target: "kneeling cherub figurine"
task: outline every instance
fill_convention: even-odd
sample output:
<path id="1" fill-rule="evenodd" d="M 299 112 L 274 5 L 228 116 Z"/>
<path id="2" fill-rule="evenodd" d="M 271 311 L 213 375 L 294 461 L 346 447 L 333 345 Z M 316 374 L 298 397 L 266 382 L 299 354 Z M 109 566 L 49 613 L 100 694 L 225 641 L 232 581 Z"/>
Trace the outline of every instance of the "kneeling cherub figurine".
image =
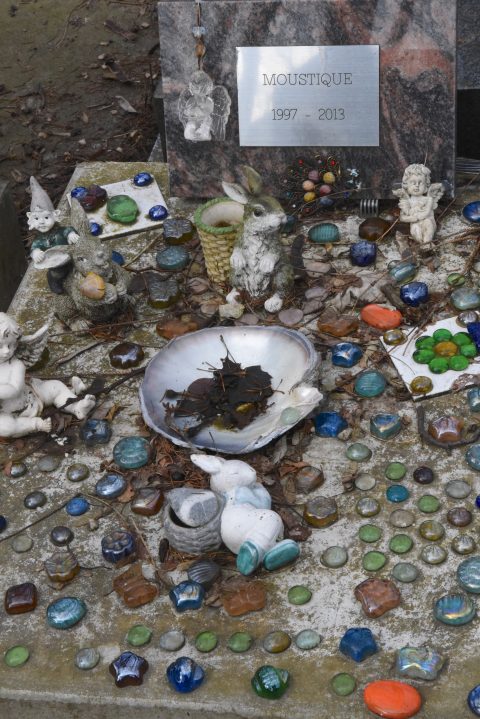
<path id="1" fill-rule="evenodd" d="M 39 431 L 47 432 L 51 431 L 51 419 L 42 419 L 41 414 L 45 406 L 52 405 L 80 419 L 85 419 L 95 404 L 95 396 L 87 395 L 82 399 L 78 399 L 78 394 L 86 390 L 86 386 L 79 377 L 71 377 L 72 390 L 59 380 L 43 380 L 25 377 L 27 368 L 34 365 L 40 357 L 47 342 L 49 324 L 45 325 L 34 334 L 25 336 L 17 322 L 3 312 L 0 315 L 0 437 L 20 437 Z"/>
<path id="2" fill-rule="evenodd" d="M 445 191 L 442 183 L 431 184 L 430 171 L 424 164 L 411 164 L 405 169 L 402 181 L 402 188 L 393 190 L 393 194 L 400 198 L 399 205 L 401 211 L 399 219 L 403 222 L 410 223 L 410 233 L 413 239 L 417 242 L 426 250 L 431 250 L 436 227 L 434 212 Z"/>

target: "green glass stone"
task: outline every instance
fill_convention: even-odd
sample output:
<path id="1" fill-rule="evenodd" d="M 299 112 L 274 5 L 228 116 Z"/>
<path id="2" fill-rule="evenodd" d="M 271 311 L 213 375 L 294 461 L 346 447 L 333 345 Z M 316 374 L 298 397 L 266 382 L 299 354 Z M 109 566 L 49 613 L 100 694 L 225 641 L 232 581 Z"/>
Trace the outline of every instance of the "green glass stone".
<path id="1" fill-rule="evenodd" d="M 347 551 L 344 547 L 336 546 L 331 546 L 326 549 L 322 554 L 320 558 L 322 564 L 330 568 L 337 568 L 342 567 L 346 563 L 348 559 L 348 555 Z"/>
<path id="2" fill-rule="evenodd" d="M 373 550 L 373 551 L 368 552 L 363 556 L 362 563 L 363 568 L 367 571 L 377 571 L 381 569 L 385 564 L 387 560 L 386 556 L 381 552 Z"/>
<path id="3" fill-rule="evenodd" d="M 419 570 L 412 564 L 407 562 L 400 562 L 395 565 L 392 571 L 392 576 L 398 581 L 405 583 L 410 583 L 416 580 L 419 574 Z"/>
<path id="4" fill-rule="evenodd" d="M 433 513 L 439 510 L 441 504 L 437 497 L 433 495 L 426 494 L 420 497 L 417 503 L 417 506 L 420 511 L 424 513 Z"/>
<path id="5" fill-rule="evenodd" d="M 441 374 L 449 370 L 449 365 L 448 360 L 442 357 L 436 357 L 428 363 L 429 370 L 434 374 Z"/>
<path id="6" fill-rule="evenodd" d="M 415 345 L 416 349 L 433 349 L 436 342 L 433 337 L 426 335 L 419 338 L 415 341 Z"/>
<path id="7" fill-rule="evenodd" d="M 306 650 L 310 650 L 316 648 L 320 643 L 322 639 L 321 635 L 317 632 L 311 629 L 303 630 L 296 635 L 295 640 L 295 644 L 299 649 Z"/>
<path id="8" fill-rule="evenodd" d="M 412 356 L 413 360 L 418 363 L 423 364 L 427 364 L 435 358 L 435 352 L 431 349 L 421 349 L 414 352 Z"/>
<path id="9" fill-rule="evenodd" d="M 459 287 L 465 284 L 466 279 L 465 276 L 459 273 L 450 273 L 447 277 L 447 283 L 451 286 L 455 287 Z"/>
<path id="10" fill-rule="evenodd" d="M 385 471 L 385 475 L 389 480 L 394 481 L 399 481 L 403 479 L 406 473 L 407 469 L 403 463 L 399 462 L 391 462 L 387 467 Z"/>
<path id="11" fill-rule="evenodd" d="M 312 594 L 311 590 L 309 588 L 302 585 L 298 585 L 291 587 L 288 591 L 288 601 L 292 604 L 297 605 L 301 605 L 305 604 L 311 600 Z"/>
<path id="12" fill-rule="evenodd" d="M 433 339 L 435 344 L 439 342 L 451 340 L 452 338 L 452 334 L 449 329 L 441 328 L 436 330 L 435 330 L 433 334 Z"/>
<path id="13" fill-rule="evenodd" d="M 355 442 L 347 447 L 346 454 L 347 458 L 353 461 L 360 462 L 366 461 L 370 459 L 372 455 L 372 451 L 369 447 L 364 444 L 359 442 Z"/>
<path id="14" fill-rule="evenodd" d="M 359 515 L 363 517 L 371 517 L 376 515 L 380 512 L 381 506 L 379 502 L 375 499 L 370 497 L 366 497 L 359 499 L 356 505 L 356 510 Z"/>
<path id="15" fill-rule="evenodd" d="M 422 550 L 420 554 L 421 559 L 426 563 L 431 565 L 435 565 L 443 563 L 447 557 L 447 552 L 444 548 L 439 545 L 426 545 Z"/>
<path id="16" fill-rule="evenodd" d="M 253 637 L 249 633 L 245 632 L 236 632 L 228 638 L 227 646 L 230 650 L 236 653 L 241 653 L 249 650 L 253 643 Z"/>
<path id="17" fill-rule="evenodd" d="M 203 631 L 198 634 L 195 639 L 195 646 L 198 651 L 206 653 L 214 650 L 218 643 L 218 639 L 217 635 L 213 632 L 209 631 Z"/>
<path id="18" fill-rule="evenodd" d="M 466 344 L 461 346 L 460 349 L 460 356 L 463 356 L 469 359 L 473 358 L 477 355 L 477 350 L 474 344 L 470 343 L 471 344 Z"/>
<path id="19" fill-rule="evenodd" d="M 442 524 L 434 520 L 426 520 L 420 524 L 419 529 L 419 533 L 422 538 L 433 542 L 442 539 L 445 533 L 445 530 Z"/>
<path id="20" fill-rule="evenodd" d="M 17 645 L 7 650 L 4 656 L 4 661 L 6 665 L 13 668 L 21 666 L 26 663 L 30 655 L 29 651 L 27 647 L 21 645 Z"/>
<path id="21" fill-rule="evenodd" d="M 336 695 L 341 696 L 348 696 L 354 692 L 356 685 L 356 681 L 354 677 L 347 673 L 339 673 L 334 676 L 331 680 L 331 685 L 332 689 Z"/>
<path id="22" fill-rule="evenodd" d="M 382 530 L 375 525 L 369 524 L 365 524 L 360 527 L 358 534 L 361 540 L 367 543 L 372 543 L 377 542 L 381 538 L 382 534 Z"/>
<path id="23" fill-rule="evenodd" d="M 256 694 L 262 698 L 271 699 L 278 699 L 284 694 L 288 686 L 289 680 L 289 672 L 283 669 L 279 669 L 270 665 L 264 665 L 257 670 L 251 681 L 252 686 Z"/>
<path id="24" fill-rule="evenodd" d="M 107 214 L 110 219 L 121 224 L 131 224 L 136 220 L 139 210 L 137 203 L 133 199 L 126 195 L 117 195 L 108 199 L 107 204 Z"/>
<path id="25" fill-rule="evenodd" d="M 472 341 L 469 334 L 465 332 L 456 332 L 452 337 L 451 341 L 452 341 L 459 347 L 467 345 L 472 344 Z"/>
<path id="26" fill-rule="evenodd" d="M 149 628 L 142 624 L 138 624 L 131 627 L 126 636 L 126 642 L 132 646 L 138 647 L 149 643 L 152 636 L 152 632 Z"/>
<path id="27" fill-rule="evenodd" d="M 469 365 L 469 359 L 463 354 L 453 356 L 448 359 L 449 368 L 455 371 L 462 371 L 466 369 Z"/>
<path id="28" fill-rule="evenodd" d="M 408 553 L 412 549 L 413 545 L 413 541 L 409 535 L 403 534 L 397 534 L 392 537 L 389 543 L 390 550 L 396 554 L 403 554 Z"/>

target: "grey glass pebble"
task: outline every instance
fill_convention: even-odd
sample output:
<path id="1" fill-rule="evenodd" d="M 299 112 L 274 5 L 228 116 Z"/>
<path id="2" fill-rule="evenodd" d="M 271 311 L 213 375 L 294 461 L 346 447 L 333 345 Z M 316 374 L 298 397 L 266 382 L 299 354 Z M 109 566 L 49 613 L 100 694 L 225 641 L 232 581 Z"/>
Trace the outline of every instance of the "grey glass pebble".
<path id="1" fill-rule="evenodd" d="M 421 551 L 420 556 L 423 561 L 428 564 L 435 565 L 443 563 L 447 557 L 447 551 L 443 547 L 434 544 L 430 544 L 425 546 Z"/>
<path id="2" fill-rule="evenodd" d="M 184 646 L 185 642 L 185 636 L 182 631 L 176 630 L 172 630 L 164 633 L 160 636 L 159 640 L 159 644 L 160 648 L 166 651 L 176 651 L 180 649 Z"/>
<path id="3" fill-rule="evenodd" d="M 18 463 L 13 463 L 10 469 L 9 476 L 12 478 L 18 478 L 24 475 L 27 471 L 27 466 L 22 462 L 16 462 Z"/>
<path id="4" fill-rule="evenodd" d="M 40 490 L 36 490 L 28 494 L 24 499 L 24 506 L 28 509 L 35 509 L 43 506 L 47 503 L 47 498 L 45 494 Z"/>
<path id="5" fill-rule="evenodd" d="M 462 555 L 466 555 L 472 553 L 476 549 L 477 545 L 475 539 L 471 535 L 467 534 L 460 534 L 453 538 L 451 545 L 452 549 L 456 554 Z"/>
<path id="6" fill-rule="evenodd" d="M 392 526 L 399 528 L 405 528 L 411 526 L 414 522 L 415 517 L 411 511 L 402 509 L 398 509 L 393 511 L 390 515 L 389 520 Z"/>
<path id="7" fill-rule="evenodd" d="M 471 493 L 472 489 L 470 484 L 464 480 L 452 480 L 446 484 L 445 489 L 447 495 L 453 498 L 458 499 L 462 499 L 467 497 Z"/>
<path id="8" fill-rule="evenodd" d="M 54 545 L 59 546 L 65 546 L 69 544 L 73 539 L 74 535 L 72 531 L 69 527 L 63 526 L 56 526 L 51 530 L 50 535 L 50 539 Z"/>
<path id="9" fill-rule="evenodd" d="M 33 541 L 28 535 L 24 534 L 20 534 L 13 538 L 11 542 L 11 546 L 14 551 L 18 553 L 24 553 L 29 551 L 33 546 Z"/>
<path id="10" fill-rule="evenodd" d="M 330 568 L 338 568 L 344 566 L 348 559 L 347 551 L 344 547 L 338 546 L 331 546 L 324 551 L 321 556 L 321 563 L 326 566 Z"/>
<path id="11" fill-rule="evenodd" d="M 375 499 L 370 497 L 364 497 L 357 502 L 356 506 L 356 510 L 359 515 L 365 517 L 369 517 L 377 515 L 380 511 L 381 507 L 379 502 Z"/>
<path id="12" fill-rule="evenodd" d="M 79 482 L 84 480 L 89 477 L 90 473 L 89 467 L 87 465 L 80 463 L 74 463 L 68 467 L 67 474 L 67 479 L 72 482 Z"/>
<path id="13" fill-rule="evenodd" d="M 321 635 L 317 632 L 311 629 L 303 630 L 297 634 L 294 640 L 295 644 L 299 649 L 306 650 L 310 650 L 315 648 L 319 645 L 322 640 Z"/>
<path id="14" fill-rule="evenodd" d="M 348 446 L 346 452 L 346 457 L 353 461 L 360 462 L 366 461 L 371 458 L 372 454 L 372 450 L 367 446 L 360 442 L 356 442 Z"/>
<path id="15" fill-rule="evenodd" d="M 366 473 L 362 473 L 355 478 L 354 482 L 356 488 L 363 491 L 367 491 L 374 488 L 376 484 L 376 481 L 374 477 Z"/>
<path id="16" fill-rule="evenodd" d="M 36 468 L 40 471 L 45 473 L 49 473 L 55 471 L 60 466 L 61 462 L 61 458 L 57 456 L 51 455 L 46 455 L 41 457 L 37 463 Z"/>
<path id="17" fill-rule="evenodd" d="M 392 570 L 392 576 L 398 581 L 404 583 L 408 583 L 412 582 L 416 580 L 419 574 L 419 570 L 412 564 L 407 562 L 400 562 L 395 565 Z"/>
<path id="18" fill-rule="evenodd" d="M 94 668 L 98 663 L 100 659 L 100 654 L 97 649 L 93 648 L 85 648 L 78 651 L 75 657 L 75 664 L 79 669 L 84 670 L 89 670 Z"/>

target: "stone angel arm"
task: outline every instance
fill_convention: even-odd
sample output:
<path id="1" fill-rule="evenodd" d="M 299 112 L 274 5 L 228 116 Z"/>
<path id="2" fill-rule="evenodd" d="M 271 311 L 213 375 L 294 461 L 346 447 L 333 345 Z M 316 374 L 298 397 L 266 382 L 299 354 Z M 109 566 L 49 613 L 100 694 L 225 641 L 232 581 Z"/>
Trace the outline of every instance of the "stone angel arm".
<path id="1" fill-rule="evenodd" d="M 430 185 L 427 193 L 429 197 L 431 197 L 433 201 L 433 211 L 438 207 L 438 203 L 443 195 L 445 190 L 442 183 L 434 183 Z"/>
<path id="2" fill-rule="evenodd" d="M 40 358 L 48 342 L 48 335 L 50 324 L 50 320 L 34 334 L 20 337 L 15 354 L 16 358 L 20 360 L 28 368 L 36 364 L 36 363 Z"/>
<path id="3" fill-rule="evenodd" d="M 231 99 L 225 87 L 218 85 L 212 90 L 211 97 L 214 103 L 214 109 L 212 115 L 212 126 L 211 130 L 213 137 L 217 140 L 225 140 L 226 127 L 230 113 Z"/>

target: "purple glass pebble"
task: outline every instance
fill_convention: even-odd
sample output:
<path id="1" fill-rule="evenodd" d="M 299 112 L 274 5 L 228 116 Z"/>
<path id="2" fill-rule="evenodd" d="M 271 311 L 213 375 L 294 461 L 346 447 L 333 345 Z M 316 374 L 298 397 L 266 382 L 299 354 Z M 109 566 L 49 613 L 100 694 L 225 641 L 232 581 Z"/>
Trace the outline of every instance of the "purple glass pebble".
<path id="1" fill-rule="evenodd" d="M 149 667 L 148 661 L 132 652 L 126 651 L 120 655 L 110 664 L 109 669 L 110 674 L 114 677 L 116 686 L 120 688 L 128 686 L 133 686 L 142 685 L 143 677 Z"/>

